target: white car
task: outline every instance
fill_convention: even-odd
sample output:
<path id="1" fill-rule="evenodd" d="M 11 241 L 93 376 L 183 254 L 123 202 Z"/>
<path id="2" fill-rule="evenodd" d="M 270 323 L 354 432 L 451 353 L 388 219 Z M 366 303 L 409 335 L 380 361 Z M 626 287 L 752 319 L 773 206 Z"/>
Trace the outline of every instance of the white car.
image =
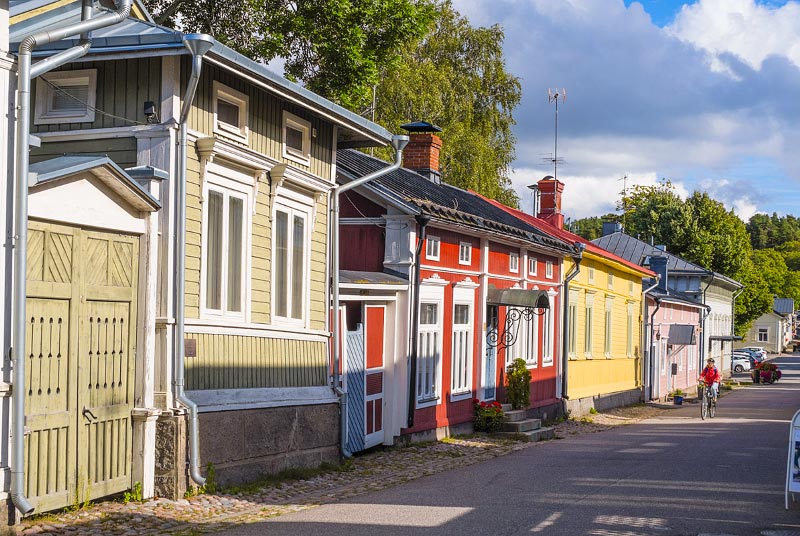
<path id="1" fill-rule="evenodd" d="M 738 354 L 734 353 L 732 356 L 731 366 L 733 371 L 737 373 L 750 370 L 751 366 L 749 356 L 742 354 Z"/>
<path id="2" fill-rule="evenodd" d="M 745 347 L 741 348 L 744 350 L 748 350 L 759 353 L 758 354 L 760 359 L 762 360 L 766 358 L 767 357 L 767 353 L 763 347 L 754 347 L 750 346 L 752 347 Z"/>

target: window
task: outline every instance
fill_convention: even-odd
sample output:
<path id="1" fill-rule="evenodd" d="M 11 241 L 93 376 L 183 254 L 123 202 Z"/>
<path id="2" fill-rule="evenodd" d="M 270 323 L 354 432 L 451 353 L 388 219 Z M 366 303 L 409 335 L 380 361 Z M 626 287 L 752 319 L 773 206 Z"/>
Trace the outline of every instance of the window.
<path id="1" fill-rule="evenodd" d="M 635 308 L 633 303 L 628 303 L 627 308 L 627 315 L 626 338 L 626 354 L 629 358 L 633 356 L 633 344 L 634 322 L 634 318 Z"/>
<path id="2" fill-rule="evenodd" d="M 758 342 L 768 342 L 769 340 L 768 332 L 768 328 L 758 328 Z"/>
<path id="3" fill-rule="evenodd" d="M 519 270 L 519 254 L 513 252 L 509 254 L 509 271 L 516 274 Z"/>
<path id="4" fill-rule="evenodd" d="M 97 73 L 96 69 L 50 72 L 36 79 L 36 97 L 34 113 L 34 124 L 75 123 L 95 122 L 96 84 Z"/>
<path id="5" fill-rule="evenodd" d="M 537 259 L 534 257 L 529 257 L 528 260 L 528 274 L 532 276 L 536 276 L 537 274 Z"/>
<path id="6" fill-rule="evenodd" d="M 688 346 L 687 349 L 688 355 L 687 359 L 688 363 L 688 370 L 690 371 L 695 369 L 695 360 L 694 353 L 695 347 L 693 346 Z"/>
<path id="7" fill-rule="evenodd" d="M 457 303 L 454 305 L 453 320 L 452 365 L 452 374 L 451 391 L 453 395 L 471 393 L 471 379 L 470 375 L 472 350 L 472 336 L 471 305 Z"/>
<path id="8" fill-rule="evenodd" d="M 551 279 L 553 278 L 553 262 L 548 260 L 547 262 L 546 260 L 546 275 L 545 273 L 546 278 Z"/>
<path id="9" fill-rule="evenodd" d="M 206 196 L 205 211 L 204 217 L 205 221 L 204 290 L 204 308 L 207 313 L 226 316 L 243 317 L 244 284 L 246 243 L 245 239 L 247 198 L 243 194 L 214 185 L 209 184 Z"/>
<path id="10" fill-rule="evenodd" d="M 633 296 L 634 294 L 634 283 L 633 281 L 629 281 L 628 284 L 628 292 L 630 296 Z"/>
<path id="11" fill-rule="evenodd" d="M 611 357 L 612 351 L 612 333 L 613 325 L 612 327 L 613 307 L 613 298 L 606 297 L 605 306 L 605 326 L 604 349 L 604 355 L 607 357 Z"/>
<path id="12" fill-rule="evenodd" d="M 300 118 L 284 110 L 283 115 L 283 156 L 286 158 L 302 164 L 309 165 L 310 163 L 311 139 L 312 131 L 310 122 Z"/>
<path id="13" fill-rule="evenodd" d="M 248 123 L 248 109 L 249 97 L 244 94 L 215 81 L 213 85 L 214 95 L 213 99 L 214 113 L 214 132 L 228 138 L 247 143 L 249 130 Z"/>
<path id="14" fill-rule="evenodd" d="M 607 275 L 607 288 L 613 290 L 614 286 L 614 277 L 613 273 L 609 272 Z"/>
<path id="15" fill-rule="evenodd" d="M 427 236 L 426 241 L 426 259 L 429 260 L 438 261 L 440 258 L 440 240 L 438 236 Z"/>
<path id="16" fill-rule="evenodd" d="M 585 355 L 588 359 L 592 357 L 593 333 L 593 309 L 594 295 L 587 293 L 586 299 L 585 320 Z"/>
<path id="17" fill-rule="evenodd" d="M 545 311 L 543 322 L 542 347 L 542 358 L 543 366 L 553 365 L 553 359 L 554 349 L 553 345 L 554 341 L 553 324 L 553 301 L 552 297 L 548 297 L 550 307 Z"/>
<path id="18" fill-rule="evenodd" d="M 308 228 L 309 214 L 305 208 L 285 200 L 276 201 L 273 222 L 273 311 L 276 320 L 292 323 L 303 323 L 307 317 L 306 308 L 308 281 L 308 272 L 307 268 L 309 252 Z"/>
<path id="19" fill-rule="evenodd" d="M 589 267 L 588 270 L 588 280 L 589 284 L 593 284 L 595 281 L 595 271 L 593 267 Z"/>
<path id="20" fill-rule="evenodd" d="M 428 303 L 422 302 L 420 308 L 418 355 L 417 390 L 417 398 L 418 404 L 438 400 L 438 383 L 439 359 L 441 352 L 441 332 L 438 303 Z"/>
<path id="21" fill-rule="evenodd" d="M 459 244 L 459 264 L 466 265 L 471 265 L 471 256 L 472 244 L 469 242 L 465 242 L 461 241 Z"/>
<path id="22" fill-rule="evenodd" d="M 577 312 L 578 308 L 577 304 L 578 294 L 571 292 L 568 310 L 568 356 L 574 359 L 577 349 Z"/>

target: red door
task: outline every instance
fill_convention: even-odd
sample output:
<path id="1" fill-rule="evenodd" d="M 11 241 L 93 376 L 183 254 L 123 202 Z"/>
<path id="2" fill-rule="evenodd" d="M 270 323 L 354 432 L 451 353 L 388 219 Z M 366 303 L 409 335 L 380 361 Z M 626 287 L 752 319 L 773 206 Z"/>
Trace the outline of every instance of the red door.
<path id="1" fill-rule="evenodd" d="M 384 378 L 384 347 L 385 307 L 367 305 L 365 309 L 366 323 L 366 331 L 365 335 L 366 345 L 365 396 L 365 448 L 380 444 L 384 441 L 383 426 Z"/>

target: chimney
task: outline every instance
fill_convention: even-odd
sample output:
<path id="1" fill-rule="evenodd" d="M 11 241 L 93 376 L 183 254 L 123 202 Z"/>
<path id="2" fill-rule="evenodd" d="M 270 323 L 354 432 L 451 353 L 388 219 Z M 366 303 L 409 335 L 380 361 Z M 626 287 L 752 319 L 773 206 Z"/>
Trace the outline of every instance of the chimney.
<path id="1" fill-rule="evenodd" d="M 609 221 L 604 221 L 602 224 L 602 236 L 606 236 L 615 233 L 622 232 L 622 227 L 621 223 L 617 222 Z"/>
<path id="2" fill-rule="evenodd" d="M 422 121 L 412 122 L 400 126 L 409 133 L 410 140 L 403 152 L 403 167 L 412 170 L 437 184 L 441 184 L 441 175 L 439 169 L 439 155 L 442 145 L 442 141 L 438 134 L 443 129 L 430 123 Z"/>
<path id="3" fill-rule="evenodd" d="M 556 227 L 563 229 L 564 221 L 564 217 L 561 211 L 562 194 L 564 188 L 564 184 L 553 177 L 548 175 L 537 183 L 540 200 L 540 207 L 538 217 L 546 221 Z"/>
<path id="4" fill-rule="evenodd" d="M 650 269 L 659 276 L 658 289 L 663 292 L 668 293 L 668 268 L 667 270 L 668 258 L 666 255 L 652 255 L 650 258 Z"/>

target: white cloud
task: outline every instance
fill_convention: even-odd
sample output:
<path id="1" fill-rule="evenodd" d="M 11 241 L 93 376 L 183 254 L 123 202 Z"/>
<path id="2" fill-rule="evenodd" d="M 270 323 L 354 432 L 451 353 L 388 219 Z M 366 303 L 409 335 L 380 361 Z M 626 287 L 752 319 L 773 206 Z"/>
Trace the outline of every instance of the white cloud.
<path id="1" fill-rule="evenodd" d="M 770 56 L 784 57 L 793 63 L 796 67 L 800 67 L 800 3 L 790 2 L 780 7 L 758 4 L 753 0 L 700 0 L 695 3 L 683 6 L 667 32 L 708 53 L 712 68 L 720 72 L 727 72 L 739 78 L 721 55 L 728 54 L 734 55 L 753 69 L 760 70 L 765 60 Z"/>

